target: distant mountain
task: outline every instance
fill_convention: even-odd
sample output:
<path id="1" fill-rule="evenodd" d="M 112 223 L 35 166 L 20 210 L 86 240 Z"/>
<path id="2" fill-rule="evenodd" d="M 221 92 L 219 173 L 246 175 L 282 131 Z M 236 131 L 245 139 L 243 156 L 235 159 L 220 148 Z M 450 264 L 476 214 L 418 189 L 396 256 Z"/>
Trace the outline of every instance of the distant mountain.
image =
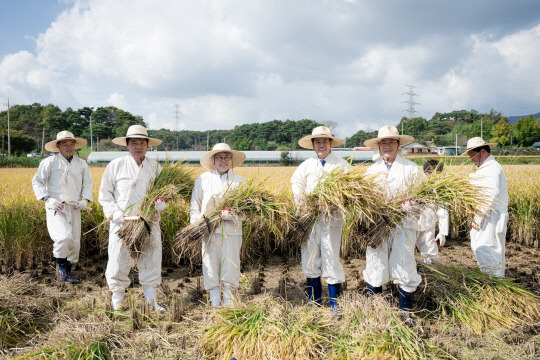
<path id="1" fill-rule="evenodd" d="M 509 123 L 511 124 L 515 124 L 519 119 L 529 116 L 531 114 L 526 114 L 528 115 L 514 116 L 508 116 Z M 540 112 L 534 114 L 534 118 L 536 119 L 540 118 Z"/>

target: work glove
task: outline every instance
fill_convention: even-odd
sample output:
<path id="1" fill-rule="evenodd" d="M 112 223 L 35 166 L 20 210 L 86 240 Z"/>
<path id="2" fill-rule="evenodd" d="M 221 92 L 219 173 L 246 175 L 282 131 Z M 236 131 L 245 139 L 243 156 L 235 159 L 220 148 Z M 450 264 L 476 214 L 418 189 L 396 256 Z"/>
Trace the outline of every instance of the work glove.
<path id="1" fill-rule="evenodd" d="M 167 206 L 167 205 L 163 199 L 161 198 L 156 198 L 153 203 L 155 210 L 156 210 L 160 213 L 162 213 L 166 210 Z"/>
<path id="2" fill-rule="evenodd" d="M 82 199 L 76 203 L 75 209 L 78 210 L 84 209 L 83 210 L 87 208 L 88 201 L 86 199 Z"/>
<path id="3" fill-rule="evenodd" d="M 446 236 L 440 233 L 436 236 L 435 241 L 439 243 L 439 247 L 443 247 L 445 244 L 446 240 Z"/>
<path id="4" fill-rule="evenodd" d="M 475 215 L 473 219 L 472 228 L 475 230 L 479 230 L 482 228 L 484 221 L 485 220 L 483 216 L 479 215 Z"/>
<path id="5" fill-rule="evenodd" d="M 125 220 L 125 214 L 121 211 L 119 210 L 115 210 L 112 216 L 112 222 L 113 222 L 118 225 L 121 225 Z"/>
<path id="6" fill-rule="evenodd" d="M 60 201 L 59 200 L 52 197 L 51 197 L 47 199 L 46 204 L 46 208 L 53 211 L 59 211 L 63 210 L 64 204 Z"/>
<path id="7" fill-rule="evenodd" d="M 411 200 L 406 200 L 401 203 L 400 208 L 401 209 L 405 212 L 408 212 L 413 210 L 414 208 L 414 206 Z"/>
<path id="8" fill-rule="evenodd" d="M 222 210 L 220 215 L 221 219 L 226 221 L 229 220 L 233 220 L 233 216 L 230 208 L 226 207 L 225 206 Z"/>

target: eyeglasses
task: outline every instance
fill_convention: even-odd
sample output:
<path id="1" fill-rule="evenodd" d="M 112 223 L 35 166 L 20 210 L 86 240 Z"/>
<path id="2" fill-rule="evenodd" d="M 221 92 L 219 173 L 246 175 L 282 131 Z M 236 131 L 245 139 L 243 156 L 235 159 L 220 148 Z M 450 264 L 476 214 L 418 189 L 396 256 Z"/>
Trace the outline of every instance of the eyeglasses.
<path id="1" fill-rule="evenodd" d="M 229 156 L 216 156 L 215 159 L 215 161 L 222 162 L 220 161 L 225 161 L 227 162 L 231 160 L 233 158 Z"/>

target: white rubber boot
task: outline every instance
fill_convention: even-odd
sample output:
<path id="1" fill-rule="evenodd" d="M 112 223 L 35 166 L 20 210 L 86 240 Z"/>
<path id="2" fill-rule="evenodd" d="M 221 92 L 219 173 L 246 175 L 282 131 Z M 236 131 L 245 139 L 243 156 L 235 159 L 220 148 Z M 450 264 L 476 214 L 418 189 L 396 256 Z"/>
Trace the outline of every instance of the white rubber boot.
<path id="1" fill-rule="evenodd" d="M 156 287 L 154 286 L 144 286 L 143 288 L 143 292 L 146 300 L 148 304 L 158 311 L 161 312 L 165 311 L 165 308 L 162 307 L 157 304 L 156 291 Z"/>
<path id="2" fill-rule="evenodd" d="M 119 291 L 114 291 L 112 294 L 112 300 L 113 310 L 117 311 L 121 309 L 122 303 L 125 295 L 125 291 L 123 290 Z"/>
<path id="3" fill-rule="evenodd" d="M 209 290 L 209 295 L 212 308 L 215 309 L 219 308 L 221 304 L 221 291 L 220 287 L 215 287 Z"/>
<path id="4" fill-rule="evenodd" d="M 224 306 L 229 307 L 233 307 L 235 302 L 237 301 L 237 300 L 234 293 L 235 289 L 232 287 L 224 284 L 223 287 L 223 300 Z"/>

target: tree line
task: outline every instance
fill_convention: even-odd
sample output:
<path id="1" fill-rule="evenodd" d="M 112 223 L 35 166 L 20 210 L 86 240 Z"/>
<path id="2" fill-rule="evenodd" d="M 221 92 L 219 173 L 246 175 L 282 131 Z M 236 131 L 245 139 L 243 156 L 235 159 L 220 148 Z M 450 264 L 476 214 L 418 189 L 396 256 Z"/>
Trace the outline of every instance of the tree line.
<path id="1" fill-rule="evenodd" d="M 119 150 L 110 139 L 125 135 L 128 127 L 134 124 L 146 126 L 143 117 L 112 106 L 92 108 L 87 106 L 77 110 L 68 107 L 63 111 L 53 104 L 43 105 L 35 103 L 30 105 L 15 105 L 10 108 L 10 133 L 12 153 L 40 152 L 43 144 L 55 138 L 58 131 L 69 130 L 76 136 L 85 138 L 90 142 L 91 133 L 95 150 Z M 474 110 L 460 110 L 447 113 L 436 113 L 428 120 L 422 117 L 409 118 L 404 117 L 395 125 L 402 133 L 414 136 L 418 143 L 432 143 L 438 146 L 454 145 L 457 141 L 460 146 L 469 138 L 482 135 L 486 141 L 496 142 L 501 146 L 513 145 L 527 147 L 540 140 L 540 120 L 531 115 L 520 119 L 513 125 L 500 112 L 493 110 L 484 114 Z M 194 131 L 190 130 L 173 131 L 168 129 L 149 130 L 150 136 L 164 140 L 157 150 L 204 150 L 219 142 L 225 142 L 238 150 L 294 150 L 299 148 L 297 143 L 300 138 L 311 133 L 314 127 L 324 125 L 333 128 L 340 126 L 335 121 L 318 122 L 310 119 L 296 120 L 273 120 L 268 122 L 239 125 L 229 130 Z M 364 141 L 377 136 L 377 131 L 365 131 L 361 130 L 346 138 L 345 147 L 354 147 L 363 146 Z M 7 150 L 7 110 L 0 112 L 0 130 L 2 134 L 2 154 Z"/>

